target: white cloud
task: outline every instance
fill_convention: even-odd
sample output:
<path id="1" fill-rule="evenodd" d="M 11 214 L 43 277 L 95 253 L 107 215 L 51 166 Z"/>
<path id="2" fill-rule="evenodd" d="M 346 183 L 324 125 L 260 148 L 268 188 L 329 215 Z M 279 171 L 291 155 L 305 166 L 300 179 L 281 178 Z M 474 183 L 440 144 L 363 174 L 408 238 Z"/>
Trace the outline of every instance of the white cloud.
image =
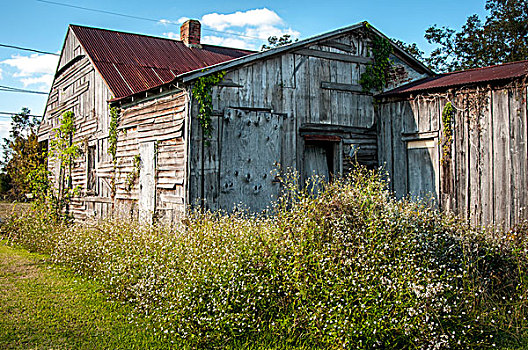
<path id="1" fill-rule="evenodd" d="M 37 77 L 25 78 L 20 79 L 24 86 L 25 87 L 32 85 L 42 85 L 45 87 L 50 87 L 53 81 L 53 74 L 45 74 Z"/>
<path id="2" fill-rule="evenodd" d="M 2 80 L 3 76 L 2 77 L 2 72 L 3 72 L 1 68 L 0 69 L 0 80 Z"/>
<path id="3" fill-rule="evenodd" d="M 265 25 L 283 25 L 283 20 L 278 15 L 277 13 L 266 8 L 249 10 L 244 12 L 240 11 L 230 14 L 223 14 L 213 13 L 204 15 L 201 20 L 203 24 L 217 30 L 222 31 L 230 27 L 239 27 L 252 26 L 257 27 Z"/>
<path id="4" fill-rule="evenodd" d="M 51 86 L 59 57 L 51 55 L 33 54 L 29 56 L 15 55 L 8 59 L 1 61 L 0 64 L 8 66 L 13 69 L 12 76 L 19 79 L 25 87 L 30 86 L 34 86 L 39 87 L 40 90 L 45 91 Z"/>
<path id="5" fill-rule="evenodd" d="M 244 34 L 245 35 L 253 37 L 257 37 L 263 40 L 267 40 L 271 36 L 275 36 L 279 37 L 285 34 L 289 34 L 293 38 L 299 37 L 300 33 L 290 28 L 281 28 L 273 26 L 267 25 L 263 25 L 256 28 L 247 28 Z"/>
<path id="6" fill-rule="evenodd" d="M 158 21 L 158 24 L 166 25 L 174 23 L 173 21 L 165 19 L 162 19 Z"/>
<path id="7" fill-rule="evenodd" d="M 257 50 L 265 43 L 270 36 L 275 36 L 279 37 L 285 34 L 289 34 L 294 39 L 300 36 L 299 32 L 291 28 L 286 26 L 285 21 L 275 12 L 266 8 L 253 9 L 226 14 L 212 13 L 204 15 L 200 20 L 202 24 L 202 32 L 207 33 L 208 29 L 225 33 L 220 33 L 216 32 L 212 35 L 202 35 L 202 42 L 207 44 L 238 48 Z M 177 32 L 167 32 L 163 34 L 169 38 L 179 40 L 180 36 Z M 185 16 L 177 20 L 180 24 L 189 19 Z M 237 33 L 241 35 L 228 34 L 230 33 Z"/>
<path id="8" fill-rule="evenodd" d="M 163 35 L 171 39 L 178 40 L 180 39 L 180 34 L 178 33 L 170 32 L 166 32 L 164 33 L 163 34 Z"/>
<path id="9" fill-rule="evenodd" d="M 182 24 L 191 18 L 185 17 L 180 17 L 177 21 L 177 23 Z"/>
<path id="10" fill-rule="evenodd" d="M 9 59 L 0 62 L 0 64 L 8 65 L 17 69 L 18 71 L 12 76 L 19 77 L 30 77 L 36 74 L 54 74 L 59 58 L 58 56 L 37 54 L 33 54 L 29 56 L 14 55 Z"/>
<path id="11" fill-rule="evenodd" d="M 202 38 L 202 43 L 207 44 L 221 46 L 238 48 L 243 49 L 255 50 L 256 48 L 255 44 L 248 40 L 244 40 L 244 38 L 232 37 L 226 36 L 228 37 L 214 36 L 206 36 Z"/>

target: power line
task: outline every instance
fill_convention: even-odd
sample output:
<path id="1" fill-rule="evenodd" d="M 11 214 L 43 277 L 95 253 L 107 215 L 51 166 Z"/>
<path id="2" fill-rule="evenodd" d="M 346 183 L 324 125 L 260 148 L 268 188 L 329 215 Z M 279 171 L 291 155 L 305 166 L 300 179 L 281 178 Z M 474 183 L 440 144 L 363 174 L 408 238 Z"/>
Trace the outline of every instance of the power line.
<path id="1" fill-rule="evenodd" d="M 14 49 L 27 51 L 44 54 L 51 55 L 59 56 L 59 54 L 51 52 L 43 51 L 35 49 L 28 48 L 17 46 L 6 44 L 0 44 L 0 47 L 12 48 Z"/>
<path id="2" fill-rule="evenodd" d="M 109 11 L 98 9 L 68 4 L 53 1 L 45 0 L 35 0 L 38 2 L 50 4 L 60 6 L 72 8 L 101 13 L 128 18 L 147 21 L 151 22 L 169 24 L 176 25 L 180 25 L 179 23 L 172 21 L 163 19 L 163 20 L 151 18 L 132 15 L 125 14 Z M 237 32 L 225 31 L 221 31 L 204 28 L 203 31 L 206 31 L 243 37 L 254 39 L 262 40 L 261 38 L 252 36 L 245 35 Z"/>
<path id="3" fill-rule="evenodd" d="M 11 118 L 10 116 L 20 115 L 23 113 L 17 112 L 19 113 L 11 112 L 0 112 L 0 118 Z M 43 116 L 37 115 L 27 114 L 27 116 L 32 117 L 40 118 Z"/>
<path id="4" fill-rule="evenodd" d="M 8 92 L 27 93 L 37 94 L 48 95 L 48 94 L 49 93 L 40 91 L 23 89 L 6 86 L 0 85 L 0 93 L 1 91 Z"/>

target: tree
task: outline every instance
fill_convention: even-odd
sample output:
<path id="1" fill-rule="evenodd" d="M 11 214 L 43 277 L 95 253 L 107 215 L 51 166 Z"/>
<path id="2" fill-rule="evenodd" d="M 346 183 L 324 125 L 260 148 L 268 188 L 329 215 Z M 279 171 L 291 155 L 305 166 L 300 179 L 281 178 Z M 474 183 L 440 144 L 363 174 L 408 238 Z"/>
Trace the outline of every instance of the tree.
<path id="1" fill-rule="evenodd" d="M 280 37 L 274 36 L 272 36 L 268 37 L 268 44 L 263 44 L 261 48 L 261 51 L 263 51 L 282 46 L 287 45 L 288 45 L 294 42 L 289 34 L 285 34 Z M 295 42 L 299 40 L 297 39 L 296 38 Z"/>
<path id="2" fill-rule="evenodd" d="M 430 43 L 439 45 L 426 61 L 432 68 L 440 72 L 447 72 L 456 70 L 474 68 L 528 59 L 528 2 L 524 0 L 486 0 L 485 9 L 490 12 L 483 23 L 477 15 L 469 16 L 459 32 L 447 27 L 438 27 L 436 24 L 426 30 L 425 37 Z"/>
<path id="3" fill-rule="evenodd" d="M 394 38 L 390 40 L 400 48 L 408 53 L 418 60 L 424 60 L 424 53 L 423 51 L 419 49 L 418 45 L 416 43 L 408 44 L 400 40 Z"/>
<path id="4" fill-rule="evenodd" d="M 0 193 L 13 199 L 23 199 L 27 194 L 31 193 L 31 189 L 27 179 L 29 173 L 46 162 L 46 153 L 43 147 L 38 141 L 37 133 L 40 122 L 37 116 L 31 116 L 29 108 L 22 108 L 21 113 L 14 115 L 11 121 L 11 129 L 8 137 L 4 139 L 3 150 L 2 173 L 0 177 Z"/>

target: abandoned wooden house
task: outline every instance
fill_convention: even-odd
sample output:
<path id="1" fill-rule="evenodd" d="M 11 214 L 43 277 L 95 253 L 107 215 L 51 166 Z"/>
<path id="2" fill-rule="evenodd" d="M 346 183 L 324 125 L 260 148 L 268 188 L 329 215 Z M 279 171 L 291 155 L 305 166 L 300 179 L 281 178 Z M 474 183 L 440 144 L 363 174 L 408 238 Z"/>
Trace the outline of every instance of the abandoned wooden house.
<path id="1" fill-rule="evenodd" d="M 76 128 L 75 141 L 82 145 L 82 155 L 76 159 L 71 184 L 82 189 L 81 194 L 73 200 L 71 209 L 76 218 L 103 217 L 117 210 L 149 220 L 154 216 L 169 221 L 178 221 L 189 205 L 201 205 L 212 210 L 228 210 L 241 206 L 257 211 L 264 210 L 279 193 L 281 184 L 271 174 L 276 167 L 297 169 L 303 180 L 315 173 L 329 179 L 336 175 L 348 173 L 353 161 L 372 167 L 382 166 L 389 174 L 395 195 L 430 198 L 443 208 L 463 214 L 479 224 L 493 223 L 511 225 L 527 215 L 524 210 L 528 200 L 524 192 L 528 173 L 526 93 L 524 82 L 528 66 L 525 62 L 441 75 L 436 75 L 421 63 L 393 44 L 390 79 L 382 94 L 364 90 L 359 79 L 372 61 L 372 41 L 385 36 L 365 22 L 261 53 L 200 44 L 200 23 L 192 19 L 181 26 L 181 41 L 70 25 L 48 102 L 39 137 L 41 141 L 52 139 L 63 111 L 74 110 Z M 212 113 L 209 130 L 200 123 L 198 96 L 193 95 L 193 86 L 219 74 L 224 75 L 212 89 Z M 57 179 L 58 165 L 50 158 L 49 167 Z M 108 152 L 112 138 L 117 141 L 115 154 Z M 119 107 L 120 114 L 111 117 L 110 106 Z"/>
<path id="2" fill-rule="evenodd" d="M 187 206 L 199 201 L 208 208 L 229 210 L 239 204 L 256 211 L 264 209 L 279 193 L 279 184 L 270 173 L 278 166 L 296 168 L 305 177 L 315 173 L 329 178 L 334 174 L 347 172 L 352 154 L 361 164 L 377 166 L 377 129 L 372 93 L 363 91 L 358 79 L 372 61 L 370 40 L 384 35 L 364 22 L 285 46 L 258 53 L 200 44 L 200 22 L 191 20 L 181 26 L 181 41 L 75 26 L 70 25 L 40 131 L 40 141 L 53 138 L 63 110 L 74 110 L 76 130 L 75 141 L 83 145 L 83 155 L 76 159 L 72 177 L 73 185 L 82 188 L 82 194 L 73 200 L 71 210 L 76 217 L 105 216 L 113 210 L 126 210 L 144 217 L 159 216 L 171 222 L 181 216 Z M 198 120 L 199 107 L 192 94 L 194 84 L 203 77 L 212 75 L 225 71 L 224 79 L 213 88 L 212 135 L 206 136 Z M 394 45 L 390 88 L 434 74 L 427 67 Z M 108 152 L 111 120 L 108 104 L 120 107 L 115 164 Z M 49 168 L 57 175 L 57 164 L 50 160 Z"/>
<path id="3" fill-rule="evenodd" d="M 378 144 L 379 164 L 384 166 L 390 175 L 392 188 L 398 196 L 412 195 L 424 198 L 431 195 L 440 207 L 453 211 L 470 219 L 474 224 L 493 224 L 507 228 L 528 217 L 526 210 L 528 203 L 528 144 L 527 93 L 528 61 L 512 63 L 439 75 L 409 84 L 380 95 L 378 114 L 379 133 Z"/>

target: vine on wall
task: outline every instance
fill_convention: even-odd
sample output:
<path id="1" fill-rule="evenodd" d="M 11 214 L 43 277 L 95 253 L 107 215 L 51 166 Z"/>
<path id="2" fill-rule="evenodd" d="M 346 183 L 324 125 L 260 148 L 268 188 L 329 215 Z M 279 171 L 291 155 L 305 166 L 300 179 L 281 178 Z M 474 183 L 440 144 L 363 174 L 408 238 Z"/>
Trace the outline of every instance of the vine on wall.
<path id="1" fill-rule="evenodd" d="M 115 165 L 117 161 L 116 157 L 117 145 L 118 132 L 117 130 L 118 124 L 118 118 L 120 113 L 120 109 L 116 107 L 110 107 L 110 118 L 109 133 L 108 150 L 108 154 L 112 156 L 112 160 Z"/>
<path id="2" fill-rule="evenodd" d="M 118 126 L 118 120 L 120 112 L 120 109 L 116 107 L 110 107 L 110 122 L 109 129 L 108 148 L 107 153 L 112 157 L 113 167 L 113 176 L 111 182 L 111 197 L 114 198 L 116 191 L 116 181 L 117 159 L 116 154 L 117 150 L 118 132 L 117 128 Z"/>
<path id="3" fill-rule="evenodd" d="M 389 71 L 392 65 L 392 61 L 390 60 L 390 56 L 393 52 L 393 47 L 388 39 L 374 35 L 372 39 L 372 51 L 374 62 L 367 65 L 365 71 L 360 78 L 360 82 L 365 92 L 373 90 L 381 92 L 387 86 L 389 79 Z"/>
<path id="4" fill-rule="evenodd" d="M 445 166 L 449 162 L 451 158 L 451 151 L 453 139 L 453 122 L 455 111 L 453 107 L 451 102 L 448 102 L 445 106 L 442 113 L 442 117 L 443 133 L 444 134 L 442 144 L 442 149 L 441 164 Z"/>
<path id="5" fill-rule="evenodd" d="M 222 81 L 226 73 L 225 71 L 219 72 L 198 78 L 193 87 L 192 92 L 194 97 L 199 105 L 198 119 L 203 131 L 204 137 L 209 138 L 212 134 L 213 129 L 211 119 L 213 111 L 212 98 L 212 88 Z"/>
<path id="6" fill-rule="evenodd" d="M 133 167 L 134 165 L 133 171 L 128 174 L 125 183 L 125 187 L 126 191 L 131 191 L 132 188 L 138 178 L 140 174 L 141 156 L 138 154 L 134 156 L 133 161 Z"/>

